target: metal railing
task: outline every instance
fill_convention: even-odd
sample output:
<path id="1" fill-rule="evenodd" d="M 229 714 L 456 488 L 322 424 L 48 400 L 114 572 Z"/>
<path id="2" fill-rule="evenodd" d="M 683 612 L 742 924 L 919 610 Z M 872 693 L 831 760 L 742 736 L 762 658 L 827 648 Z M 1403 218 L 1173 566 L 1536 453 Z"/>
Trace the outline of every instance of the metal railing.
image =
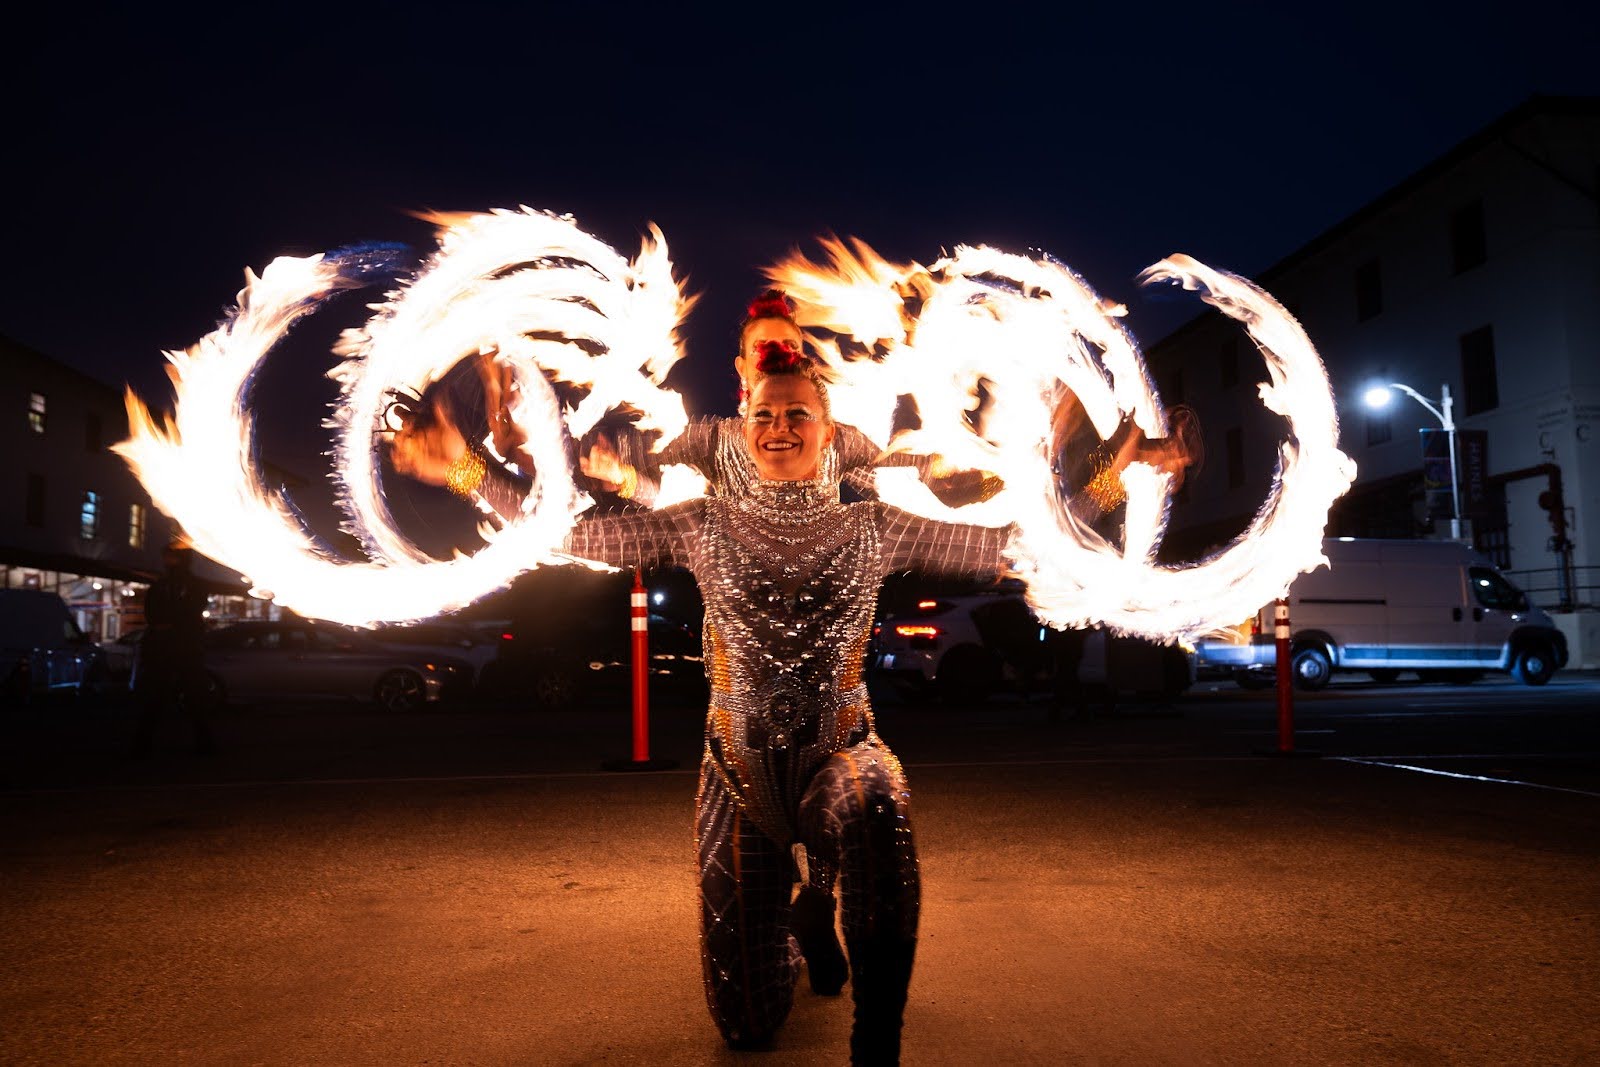
<path id="1" fill-rule="evenodd" d="M 1589 566 L 1558 567 L 1503 571 L 1504 575 L 1526 593 L 1533 604 L 1547 611 L 1564 611 L 1590 609 L 1600 607 L 1600 566 Z"/>

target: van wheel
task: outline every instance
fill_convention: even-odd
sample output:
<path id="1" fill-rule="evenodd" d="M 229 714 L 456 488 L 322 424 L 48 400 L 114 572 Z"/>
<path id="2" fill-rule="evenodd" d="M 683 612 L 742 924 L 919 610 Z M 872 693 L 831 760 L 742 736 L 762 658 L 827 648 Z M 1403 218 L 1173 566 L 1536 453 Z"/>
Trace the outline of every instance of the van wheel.
<path id="1" fill-rule="evenodd" d="M 1538 644 L 1531 644 L 1521 648 L 1516 652 L 1511 670 L 1512 675 L 1517 681 L 1530 686 L 1542 686 L 1550 680 L 1555 670 L 1555 663 L 1547 648 Z"/>
<path id="2" fill-rule="evenodd" d="M 1332 670 L 1331 661 L 1326 653 L 1320 647 L 1308 646 L 1294 652 L 1292 660 L 1292 673 L 1297 688 L 1307 691 L 1317 691 L 1323 689 L 1330 682 Z"/>
<path id="3" fill-rule="evenodd" d="M 940 699 L 948 703 L 981 703 L 987 700 L 998 682 L 998 670 L 993 658 L 981 648 L 969 645 L 955 648 L 946 653 L 940 661 L 935 683 Z"/>
<path id="4" fill-rule="evenodd" d="M 1367 672 L 1372 679 L 1377 682 L 1387 684 L 1396 682 L 1401 672 L 1397 669 L 1387 668 L 1389 669 L 1372 669 Z"/>

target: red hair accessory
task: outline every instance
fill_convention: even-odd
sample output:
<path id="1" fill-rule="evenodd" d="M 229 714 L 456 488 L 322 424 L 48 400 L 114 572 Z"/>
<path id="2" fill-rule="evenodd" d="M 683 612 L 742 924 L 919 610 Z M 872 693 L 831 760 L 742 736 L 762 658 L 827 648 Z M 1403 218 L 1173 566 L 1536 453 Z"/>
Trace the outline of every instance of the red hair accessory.
<path id="1" fill-rule="evenodd" d="M 752 300 L 747 309 L 747 321 L 764 318 L 774 318 L 793 319 L 794 309 L 791 301 L 781 290 L 769 289 Z"/>
<path id="2" fill-rule="evenodd" d="M 758 343 L 756 350 L 757 360 L 756 366 L 758 371 L 763 374 L 793 373 L 800 370 L 807 362 L 806 358 L 792 341 L 769 340 Z"/>

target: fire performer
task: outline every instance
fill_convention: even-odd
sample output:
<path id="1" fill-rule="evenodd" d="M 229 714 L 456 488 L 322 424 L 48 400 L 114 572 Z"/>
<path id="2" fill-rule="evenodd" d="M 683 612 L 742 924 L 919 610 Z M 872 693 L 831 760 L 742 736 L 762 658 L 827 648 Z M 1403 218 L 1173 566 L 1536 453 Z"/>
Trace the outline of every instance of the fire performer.
<path id="1" fill-rule="evenodd" d="M 791 845 L 797 842 L 840 873 L 855 1015 L 851 1041 L 853 1063 L 895 1063 L 917 936 L 920 890 L 906 779 L 898 761 L 877 735 L 861 671 L 878 586 L 889 572 L 912 567 L 971 578 L 997 575 L 1010 530 L 940 523 L 875 502 L 842 503 L 824 462 L 837 434 L 821 373 L 795 349 L 771 340 L 762 349 L 741 430 L 753 475 L 747 492 L 701 499 L 654 512 L 620 513 L 582 520 L 567 539 L 568 552 L 619 566 L 683 565 L 695 575 L 706 604 L 707 669 L 712 688 L 695 823 L 700 872 L 702 958 L 707 997 L 714 1020 L 731 1048 L 759 1047 L 770 1041 L 790 1010 L 799 961 L 789 930 Z M 428 426 L 398 432 L 392 446 L 395 468 L 515 515 L 524 489 L 470 448 L 442 411 Z"/>
<path id="2" fill-rule="evenodd" d="M 658 454 L 650 454 L 641 435 L 623 428 L 613 436 L 594 434 L 580 458 L 580 471 L 597 486 L 627 501 L 651 506 L 660 488 L 662 467 L 681 463 L 704 476 L 711 495 L 748 495 L 759 476 L 743 438 L 743 418 L 737 417 L 698 417 Z M 877 499 L 872 473 L 876 467 L 914 467 L 936 497 L 951 507 L 991 497 L 1002 485 L 998 478 L 985 472 L 951 470 L 938 457 L 897 452 L 885 453 L 854 426 L 836 424 L 831 446 L 822 452 L 822 479 L 847 485 L 860 500 Z M 813 991 L 826 996 L 840 993 L 848 976 L 848 964 L 835 935 L 835 875 L 826 858 L 807 853 L 804 882 L 791 908 L 790 927 L 799 941 Z M 761 350 L 775 344 L 798 357 L 803 352 L 804 336 L 791 299 L 779 289 L 767 289 L 751 301 L 739 329 L 734 369 L 738 378 L 741 413 L 757 379 Z M 490 431 L 497 453 L 525 465 L 524 436 L 511 417 L 513 387 L 510 369 L 487 352 L 476 362 L 484 390 Z"/>

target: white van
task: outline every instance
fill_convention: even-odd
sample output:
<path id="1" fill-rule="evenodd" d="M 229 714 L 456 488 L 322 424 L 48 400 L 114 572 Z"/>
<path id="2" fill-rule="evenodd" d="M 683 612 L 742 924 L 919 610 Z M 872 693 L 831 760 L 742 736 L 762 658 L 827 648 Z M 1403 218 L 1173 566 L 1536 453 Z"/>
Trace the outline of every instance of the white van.
<path id="1" fill-rule="evenodd" d="M 1422 679 L 1467 681 L 1487 670 L 1508 671 L 1526 685 L 1543 685 L 1569 658 L 1565 638 L 1545 612 L 1529 604 L 1526 596 L 1469 546 L 1447 541 L 1394 541 L 1342 538 L 1325 540 L 1322 547 L 1330 565 L 1300 576 L 1291 586 L 1289 600 L 1293 676 L 1298 687 L 1312 691 L 1326 686 L 1334 671 L 1361 670 L 1380 682 L 1394 680 L 1402 670 L 1415 670 Z M 1271 684 L 1276 658 L 1272 604 L 1233 631 L 1199 640 L 1196 663 L 1202 675 L 1228 674 L 1247 687 Z"/>

